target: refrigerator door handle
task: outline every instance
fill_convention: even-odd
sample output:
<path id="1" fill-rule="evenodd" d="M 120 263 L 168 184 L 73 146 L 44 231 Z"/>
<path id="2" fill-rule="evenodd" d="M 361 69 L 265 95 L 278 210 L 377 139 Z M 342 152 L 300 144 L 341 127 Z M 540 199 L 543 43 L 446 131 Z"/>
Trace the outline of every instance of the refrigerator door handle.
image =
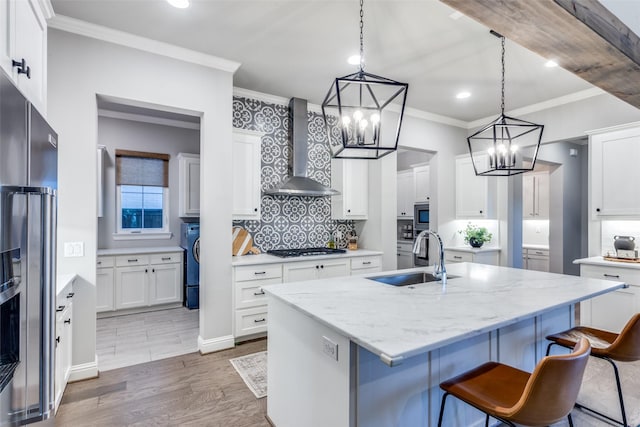
<path id="1" fill-rule="evenodd" d="M 50 195 L 55 195 L 56 191 L 49 187 L 42 187 L 20 186 L 0 186 L 0 193 L 17 194 L 27 194 Z"/>

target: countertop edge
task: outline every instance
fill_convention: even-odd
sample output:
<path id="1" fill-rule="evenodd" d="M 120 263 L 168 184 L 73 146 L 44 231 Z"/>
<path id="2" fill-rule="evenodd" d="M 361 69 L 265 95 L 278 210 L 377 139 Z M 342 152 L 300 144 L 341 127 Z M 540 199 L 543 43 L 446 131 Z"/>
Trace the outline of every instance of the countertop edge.
<path id="1" fill-rule="evenodd" d="M 640 263 L 619 262 L 613 261 L 604 260 L 602 256 L 595 257 L 591 257 L 573 260 L 573 264 L 582 265 L 605 266 L 610 267 L 623 268 L 636 270 L 640 270 Z"/>
<path id="2" fill-rule="evenodd" d="M 231 264 L 233 266 L 246 266 L 266 264 L 301 262 L 315 260 L 329 259 L 352 258 L 368 256 L 382 256 L 384 252 L 375 250 L 361 249 L 353 251 L 347 250 L 346 253 L 326 255 L 303 256 L 297 257 L 282 258 L 267 254 L 266 253 L 257 255 L 233 256 Z"/>
<path id="3" fill-rule="evenodd" d="M 148 247 L 126 248 L 119 248 L 97 249 L 96 256 L 114 256 L 121 255 L 144 254 L 153 254 L 167 252 L 181 252 L 185 249 L 179 246 L 168 246 L 164 247 Z"/>
<path id="4" fill-rule="evenodd" d="M 473 253 L 498 252 L 502 251 L 500 247 L 487 247 L 475 248 L 468 246 L 444 246 L 445 251 L 455 251 Z"/>

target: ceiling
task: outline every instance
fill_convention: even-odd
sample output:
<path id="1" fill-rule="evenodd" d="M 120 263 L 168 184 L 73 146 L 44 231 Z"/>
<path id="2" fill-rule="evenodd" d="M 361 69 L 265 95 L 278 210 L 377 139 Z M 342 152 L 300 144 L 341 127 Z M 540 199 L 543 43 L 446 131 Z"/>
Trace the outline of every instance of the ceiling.
<path id="1" fill-rule="evenodd" d="M 359 6 L 356 0 L 192 0 L 188 9 L 175 9 L 164 0 L 52 0 L 55 13 L 236 61 L 242 64 L 234 77 L 234 86 L 283 97 L 300 97 L 320 105 L 334 78 L 356 71 L 356 67 L 346 62 L 347 57 L 359 51 Z M 464 16 L 454 19 L 450 16 L 454 10 L 436 0 L 368 0 L 364 6 L 365 71 L 409 83 L 407 105 L 416 109 L 453 118 L 467 122 L 498 115 L 500 101 L 500 42 L 483 26 Z M 507 111 L 588 89 L 593 86 L 561 68 L 546 68 L 545 59 L 507 40 L 506 53 L 506 107 Z M 472 92 L 470 99 L 458 100 L 454 95 L 463 90 Z"/>

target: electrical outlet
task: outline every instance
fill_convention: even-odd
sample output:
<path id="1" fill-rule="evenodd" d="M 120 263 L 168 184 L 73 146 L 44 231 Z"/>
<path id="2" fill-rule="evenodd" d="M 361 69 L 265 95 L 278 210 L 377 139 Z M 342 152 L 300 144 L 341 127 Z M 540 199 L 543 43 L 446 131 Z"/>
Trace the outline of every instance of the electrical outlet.
<path id="1" fill-rule="evenodd" d="M 537 233 L 541 233 L 541 228 L 538 226 L 536 226 L 535 231 Z"/>
<path id="2" fill-rule="evenodd" d="M 337 361 L 338 359 L 338 344 L 333 342 L 333 341 L 328 338 L 324 336 L 322 338 L 322 349 L 324 353 L 333 359 Z"/>

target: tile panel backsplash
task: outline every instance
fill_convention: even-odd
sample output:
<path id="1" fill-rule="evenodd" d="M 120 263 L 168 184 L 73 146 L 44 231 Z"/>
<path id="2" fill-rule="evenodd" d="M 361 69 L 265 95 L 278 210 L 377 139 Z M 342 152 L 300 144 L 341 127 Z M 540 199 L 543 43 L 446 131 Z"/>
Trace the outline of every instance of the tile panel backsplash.
<path id="1" fill-rule="evenodd" d="M 325 247 L 333 231 L 343 236 L 337 240 L 338 247 L 347 247 L 346 235 L 355 230 L 354 221 L 339 221 L 331 219 L 331 197 L 275 196 L 263 194 L 261 198 L 261 219 L 257 221 L 251 220 L 233 221 L 233 225 L 242 226 L 252 234 L 255 245 L 263 252 L 274 249 L 313 247 Z M 268 103 L 250 98 L 233 96 L 233 128 L 264 132 L 261 147 L 261 174 L 263 191 L 272 188 L 289 176 L 292 143 L 289 139 L 289 115 L 288 106 Z M 330 152 L 323 117 L 319 114 L 307 111 L 308 127 L 308 161 L 307 172 L 308 176 L 327 186 L 331 184 Z"/>

